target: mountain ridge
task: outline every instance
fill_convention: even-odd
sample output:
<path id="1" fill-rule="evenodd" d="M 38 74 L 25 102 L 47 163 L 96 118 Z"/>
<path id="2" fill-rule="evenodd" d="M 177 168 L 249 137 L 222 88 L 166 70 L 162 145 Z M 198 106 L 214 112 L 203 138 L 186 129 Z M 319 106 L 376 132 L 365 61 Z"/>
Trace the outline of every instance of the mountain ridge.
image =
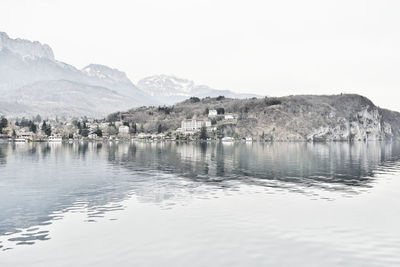
<path id="1" fill-rule="evenodd" d="M 186 79 L 181 78 L 174 75 L 169 75 L 162 74 L 158 75 L 154 75 L 146 77 L 138 81 L 137 84 L 138 88 L 144 91 L 153 96 L 157 97 L 161 99 L 167 104 L 173 104 L 184 100 L 191 97 L 216 97 L 220 95 L 231 98 L 243 98 L 260 97 L 259 95 L 251 94 L 247 94 L 235 93 L 231 91 L 227 90 L 219 90 L 215 89 L 203 84 L 197 85 L 192 80 Z"/>
<path id="2" fill-rule="evenodd" d="M 182 83 L 162 84 L 158 91 L 147 90 L 155 86 L 136 86 L 123 71 L 100 64 L 90 64 L 80 70 L 72 65 L 57 60 L 50 46 L 42 43 L 18 38 L 12 39 L 4 32 L 0 32 L 0 100 L 2 104 L 0 108 L 0 115 L 13 116 L 31 116 L 35 114 L 45 112 L 41 115 L 55 115 L 60 114 L 72 116 L 88 116 L 80 111 L 84 109 L 78 108 L 75 104 L 69 107 L 65 105 L 67 95 L 70 90 L 75 92 L 79 89 L 82 97 L 92 97 L 98 100 L 98 104 L 86 110 L 91 114 L 96 114 L 101 117 L 113 112 L 131 107 L 147 105 L 159 105 L 172 104 L 193 96 L 202 96 L 206 94 L 210 96 L 225 94 L 229 96 L 244 97 L 240 94 L 236 94 L 229 91 L 216 90 L 206 86 L 196 86 L 193 81 L 165 75 L 159 75 L 167 81 L 173 79 Z M 46 92 L 52 96 L 53 102 L 51 106 L 38 108 L 40 101 L 43 97 L 28 91 L 33 88 L 38 92 Z M 90 96 L 84 90 L 88 88 L 92 89 L 97 87 L 108 88 L 112 91 L 102 96 Z M 76 99 L 78 105 L 87 105 L 86 99 Z M 115 100 L 120 99 L 113 105 L 109 105 L 108 98 Z M 44 87 L 52 85 L 55 91 Z M 186 89 L 182 87 L 184 83 L 188 83 Z M 52 105 L 57 106 L 57 109 L 50 109 Z M 15 104 L 15 99 L 19 97 L 19 101 Z M 43 101 L 42 106 L 49 105 Z M 24 92 L 30 97 L 24 97 Z M 99 91 L 98 95 L 106 91 Z M 63 111 L 58 107 L 64 107 Z M 21 112 L 24 108 L 27 112 Z M 39 91 L 38 85 L 42 86 Z M 61 87 L 65 91 L 60 91 Z M 69 80 L 71 83 L 64 82 Z"/>

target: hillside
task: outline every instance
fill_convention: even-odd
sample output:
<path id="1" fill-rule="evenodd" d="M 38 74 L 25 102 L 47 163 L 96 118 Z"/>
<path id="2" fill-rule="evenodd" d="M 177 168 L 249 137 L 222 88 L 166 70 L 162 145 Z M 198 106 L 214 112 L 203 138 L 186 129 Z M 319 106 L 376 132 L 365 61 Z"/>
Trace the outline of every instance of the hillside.
<path id="1" fill-rule="evenodd" d="M 377 140 L 398 139 L 400 135 L 400 113 L 382 109 L 376 106 L 368 99 L 359 95 L 343 94 L 341 95 L 303 95 L 274 98 L 251 99 L 205 98 L 201 99 L 193 98 L 172 106 L 164 107 L 143 107 L 120 113 L 110 114 L 109 119 L 117 119 L 121 117 L 125 121 L 143 124 L 144 131 L 155 132 L 159 124 L 164 131 L 173 131 L 180 127 L 181 121 L 186 118 L 199 117 L 206 117 L 209 109 L 223 109 L 225 114 L 231 113 L 238 119 L 226 121 L 222 115 L 213 120 L 213 125 L 224 132 L 224 136 L 251 137 L 258 139 L 262 136 L 267 140 L 285 141 L 308 140 L 320 141 L 329 140 Z"/>

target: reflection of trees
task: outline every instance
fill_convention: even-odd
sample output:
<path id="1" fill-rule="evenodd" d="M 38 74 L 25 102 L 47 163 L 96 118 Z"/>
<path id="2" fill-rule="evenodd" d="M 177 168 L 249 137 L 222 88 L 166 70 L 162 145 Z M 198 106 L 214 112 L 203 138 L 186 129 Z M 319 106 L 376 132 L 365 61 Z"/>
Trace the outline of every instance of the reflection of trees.
<path id="1" fill-rule="evenodd" d="M 5 165 L 7 161 L 6 160 L 6 156 L 7 144 L 0 144 L 0 168 L 3 165 Z"/>
<path id="2" fill-rule="evenodd" d="M 324 187 L 328 189 L 332 185 L 336 191 L 342 187 L 367 186 L 374 175 L 374 170 L 386 161 L 399 158 L 400 150 L 398 144 L 374 143 L 337 143 L 327 144 L 293 143 L 260 144 L 256 143 L 250 144 L 209 144 L 203 143 L 199 144 L 173 143 L 139 143 L 131 144 L 128 153 L 116 158 L 119 163 L 133 170 L 138 167 L 159 170 L 168 173 L 174 173 L 201 182 L 213 182 L 234 180 L 242 182 L 262 185 L 266 181 L 273 181 L 308 186 Z"/>
<path id="3" fill-rule="evenodd" d="M 57 144 L 12 144 L 0 145 L 0 166 L 2 166 L 2 181 L 5 186 L 0 187 L 0 237 L 6 232 L 10 232 L 53 221 L 56 213 L 83 207 L 88 208 L 90 218 L 100 217 L 108 211 L 121 208 L 118 203 L 134 193 L 140 201 L 156 203 L 167 201 L 183 201 L 192 195 L 201 195 L 214 187 L 204 187 L 205 184 L 228 188 L 240 183 L 262 186 L 320 188 L 343 191 L 369 186 L 376 172 L 396 169 L 400 156 L 400 145 L 383 143 L 335 143 L 329 144 L 289 143 L 263 144 L 256 143 L 242 144 L 204 143 L 198 144 L 176 143 L 107 143 Z M 6 158 L 12 156 L 6 165 Z M 8 187 L 7 180 L 12 181 Z M 17 169 L 18 176 L 14 177 Z"/>
<path id="4" fill-rule="evenodd" d="M 77 144 L 63 144 L 32 143 L 28 144 L 11 144 L 4 146 L 0 146 L 0 160 L 4 154 L 14 159 L 8 163 L 1 177 L 3 185 L 0 189 L 0 241 L 5 232 L 14 233 L 22 229 L 49 223 L 56 217 L 55 213 L 59 213 L 68 210 L 86 207 L 90 218 L 102 217 L 108 211 L 123 208 L 117 203 L 129 196 L 130 189 L 123 179 L 119 180 L 108 168 L 108 164 L 101 145 L 95 143 Z M 40 239 L 37 235 L 28 238 L 29 242 Z M 92 165 L 87 165 L 88 159 Z M 22 240 L 17 237 L 16 242 Z M 129 175 L 123 178 L 128 179 Z"/>

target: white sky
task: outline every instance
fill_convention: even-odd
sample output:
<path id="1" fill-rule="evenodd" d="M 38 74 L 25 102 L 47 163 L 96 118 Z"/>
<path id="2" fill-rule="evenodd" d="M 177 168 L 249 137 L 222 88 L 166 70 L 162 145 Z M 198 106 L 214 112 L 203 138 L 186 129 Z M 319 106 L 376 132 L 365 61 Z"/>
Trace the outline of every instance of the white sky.
<path id="1" fill-rule="evenodd" d="M 197 84 L 206 84 L 215 88 L 268 95 L 313 94 L 357 93 L 367 96 L 378 105 L 400 111 L 400 1 L 371 0 L 337 0 L 333 1 L 315 0 L 234 1 L 202 0 L 114 0 L 110 1 L 100 0 L 0 0 L 0 31 L 6 31 L 13 39 L 18 37 L 48 43 L 53 49 L 57 59 L 81 68 L 90 63 L 100 63 L 125 71 L 134 82 L 143 77 L 155 74 L 173 74 L 183 78 L 193 79 Z"/>

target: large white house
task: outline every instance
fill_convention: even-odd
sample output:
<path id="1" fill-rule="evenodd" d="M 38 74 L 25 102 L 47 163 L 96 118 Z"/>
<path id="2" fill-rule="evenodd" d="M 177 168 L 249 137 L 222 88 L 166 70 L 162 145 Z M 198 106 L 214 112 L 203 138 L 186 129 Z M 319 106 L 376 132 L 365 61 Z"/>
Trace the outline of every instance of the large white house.
<path id="1" fill-rule="evenodd" d="M 213 118 L 217 116 L 218 114 L 217 110 L 209 110 L 208 117 Z"/>
<path id="2" fill-rule="evenodd" d="M 195 132 L 200 130 L 202 126 L 209 128 L 211 127 L 211 121 L 208 119 L 199 119 L 193 118 L 195 119 L 186 119 L 181 122 L 181 126 L 180 131 L 181 131 L 185 133 L 191 132 Z"/>
<path id="3" fill-rule="evenodd" d="M 120 136 L 129 136 L 129 127 L 124 125 L 120 126 L 119 125 L 118 131 Z"/>

